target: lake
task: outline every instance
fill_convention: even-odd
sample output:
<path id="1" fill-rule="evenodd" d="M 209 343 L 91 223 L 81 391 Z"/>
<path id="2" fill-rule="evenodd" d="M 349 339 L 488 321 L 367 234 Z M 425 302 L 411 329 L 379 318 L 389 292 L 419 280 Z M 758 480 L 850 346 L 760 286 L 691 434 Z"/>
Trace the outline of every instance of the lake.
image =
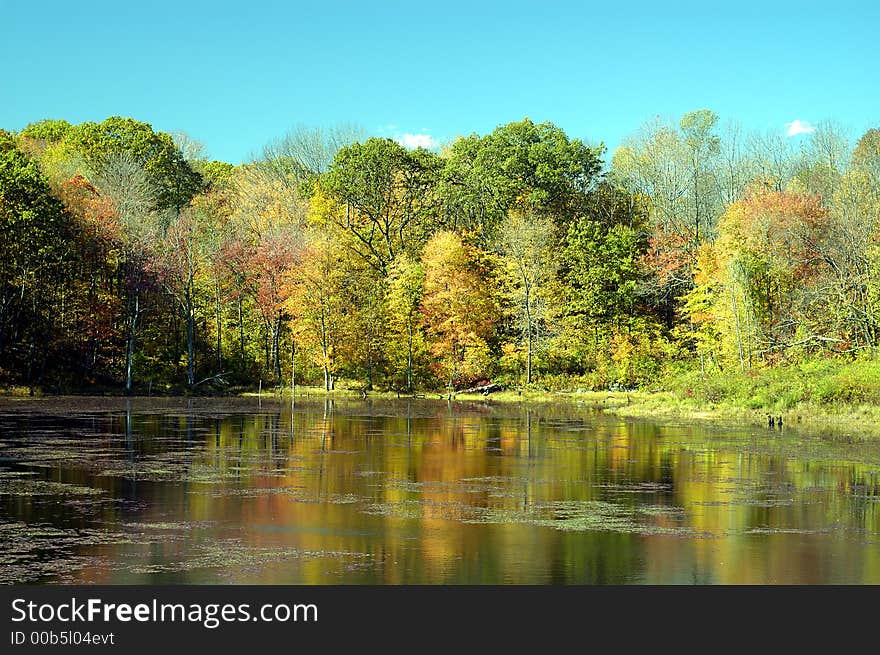
<path id="1" fill-rule="evenodd" d="M 235 399 L 76 398 L 0 400 L 0 583 L 200 584 L 205 583 L 294 584 L 613 584 L 880 583 L 880 443 L 853 443 L 831 430 L 818 435 L 754 426 L 621 419 L 572 403 L 528 405 L 409 400 L 377 401 Z"/>

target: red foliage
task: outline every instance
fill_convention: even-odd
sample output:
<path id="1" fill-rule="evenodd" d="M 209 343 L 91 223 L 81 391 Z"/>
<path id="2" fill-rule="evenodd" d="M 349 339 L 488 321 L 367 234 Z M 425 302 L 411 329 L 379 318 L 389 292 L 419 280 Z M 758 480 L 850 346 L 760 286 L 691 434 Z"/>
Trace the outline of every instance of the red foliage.
<path id="1" fill-rule="evenodd" d="M 285 274 L 294 263 L 297 249 L 291 234 L 281 232 L 263 237 L 252 253 L 248 267 L 255 281 L 256 291 L 255 297 L 259 308 L 266 317 L 272 316 L 279 310 L 289 294 L 289 290 L 283 282 Z"/>
<path id="2" fill-rule="evenodd" d="M 679 285 L 691 279 L 695 258 L 691 240 L 683 235 L 670 232 L 658 226 L 657 231 L 648 238 L 648 247 L 642 258 L 642 263 L 654 278 L 656 284 L 660 289 Z"/>

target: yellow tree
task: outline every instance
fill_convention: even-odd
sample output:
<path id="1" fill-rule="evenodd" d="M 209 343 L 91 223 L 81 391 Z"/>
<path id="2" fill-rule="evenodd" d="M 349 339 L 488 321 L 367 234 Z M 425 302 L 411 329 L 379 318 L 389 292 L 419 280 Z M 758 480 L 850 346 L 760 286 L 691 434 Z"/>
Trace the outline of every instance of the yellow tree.
<path id="1" fill-rule="evenodd" d="M 423 251 L 422 262 L 425 276 L 422 314 L 431 354 L 436 358 L 435 370 L 452 392 L 458 382 L 476 379 L 487 374 L 490 362 L 489 342 L 499 319 L 499 307 L 496 299 L 494 275 L 485 253 L 466 243 L 455 232 L 443 231 L 435 234 L 428 242 Z"/>
<path id="2" fill-rule="evenodd" d="M 324 391 L 332 391 L 337 370 L 336 353 L 340 339 L 342 318 L 344 312 L 343 299 L 339 291 L 345 274 L 343 251 L 328 232 L 314 229 L 307 236 L 297 264 L 288 271 L 289 294 L 284 303 L 292 317 L 293 337 L 311 353 L 313 360 L 322 370 Z"/>
<path id="3" fill-rule="evenodd" d="M 406 253 L 402 253 L 395 258 L 390 268 L 388 280 L 387 305 L 389 328 L 389 357 L 396 372 L 405 369 L 406 388 L 411 392 L 413 388 L 413 378 L 415 359 L 425 351 L 425 343 L 419 310 L 424 291 L 424 270 L 420 261 L 413 258 Z"/>
<path id="4" fill-rule="evenodd" d="M 298 256 L 307 220 L 307 204 L 301 197 L 296 187 L 287 186 L 258 166 L 250 165 L 237 170 L 233 228 L 228 236 L 222 266 L 232 280 L 239 280 L 253 298 L 260 320 L 266 369 L 273 371 L 277 383 L 281 381 L 281 352 L 282 328 L 286 320 L 285 301 L 289 285 L 285 283 L 288 273 Z M 235 291 L 241 318 L 242 288 Z M 242 323 L 239 319 L 240 347 L 242 353 L 244 339 Z"/>
<path id="5" fill-rule="evenodd" d="M 837 182 L 831 205 L 831 220 L 829 256 L 832 272 L 829 304 L 837 308 L 836 316 L 840 332 L 848 336 L 852 348 L 874 348 L 880 337 L 880 247 L 880 130 L 870 129 L 860 139 L 852 155 L 852 166 Z"/>
<path id="6" fill-rule="evenodd" d="M 818 300 L 825 285 L 821 283 L 828 274 L 828 212 L 817 196 L 762 190 L 755 190 L 739 201 L 731 205 L 718 222 L 719 237 L 713 246 L 703 248 L 695 276 L 697 285 L 689 295 L 687 307 L 692 321 L 701 327 L 703 346 L 715 342 L 724 358 L 734 353 L 742 368 L 750 367 L 756 357 L 768 362 L 784 357 L 793 349 L 826 348 L 840 340 L 829 334 L 829 324 Z"/>

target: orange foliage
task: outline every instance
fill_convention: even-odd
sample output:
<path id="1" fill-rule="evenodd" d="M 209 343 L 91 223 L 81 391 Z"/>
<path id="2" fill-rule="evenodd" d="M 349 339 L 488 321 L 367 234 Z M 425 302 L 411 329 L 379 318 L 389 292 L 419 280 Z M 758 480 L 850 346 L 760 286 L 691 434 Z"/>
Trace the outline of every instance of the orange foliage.
<path id="1" fill-rule="evenodd" d="M 115 242 L 121 237 L 121 227 L 116 207 L 109 197 L 101 195 L 98 190 L 81 175 L 78 174 L 61 184 L 60 193 L 61 199 L 86 230 L 96 239 L 103 242 Z"/>
<path id="2" fill-rule="evenodd" d="M 830 226 L 830 217 L 820 198 L 816 195 L 759 190 L 750 193 L 738 202 L 733 204 L 721 218 L 719 224 L 722 242 L 737 249 L 743 249 L 765 256 L 790 270 L 793 279 L 804 283 L 817 275 L 823 261 L 822 244 L 825 240 Z"/>

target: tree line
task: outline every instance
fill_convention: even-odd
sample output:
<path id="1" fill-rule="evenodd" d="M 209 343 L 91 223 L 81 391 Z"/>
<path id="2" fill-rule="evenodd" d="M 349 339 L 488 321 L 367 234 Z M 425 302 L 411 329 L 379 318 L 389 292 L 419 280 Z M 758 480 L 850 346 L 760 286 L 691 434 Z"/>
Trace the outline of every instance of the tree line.
<path id="1" fill-rule="evenodd" d="M 121 117 L 75 125 L 59 120 L 41 120 L 16 133 L 0 131 L 0 383 L 59 391 L 97 388 L 215 391 L 230 385 L 309 383 L 332 389 L 340 382 L 369 389 L 459 389 L 492 380 L 508 387 L 579 388 L 652 386 L 665 371 L 699 367 L 704 375 L 826 357 L 872 357 L 877 344 L 880 301 L 878 222 L 880 206 L 880 130 L 870 129 L 852 144 L 845 131 L 827 121 L 796 143 L 780 134 L 746 134 L 734 122 L 722 127 L 715 112 L 700 109 L 673 120 L 650 121 L 608 157 L 604 147 L 572 138 L 552 123 L 512 122 L 484 135 L 461 136 L 438 151 L 408 150 L 390 138 L 367 138 L 358 127 L 296 128 L 238 167 L 203 157 L 201 145 L 183 134 L 158 133 L 149 124 Z"/>

